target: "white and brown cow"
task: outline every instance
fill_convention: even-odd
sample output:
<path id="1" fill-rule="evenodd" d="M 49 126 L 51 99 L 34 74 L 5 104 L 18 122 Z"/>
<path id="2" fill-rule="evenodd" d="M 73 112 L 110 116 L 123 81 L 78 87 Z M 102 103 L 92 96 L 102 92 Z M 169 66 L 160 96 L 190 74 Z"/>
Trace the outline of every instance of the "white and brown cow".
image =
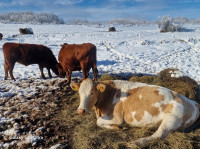
<path id="1" fill-rule="evenodd" d="M 175 130 L 183 130 L 191 125 L 198 119 L 199 115 L 199 104 L 189 99 L 182 95 L 163 87 L 141 83 L 132 82 L 119 80 L 109 81 L 95 82 L 88 78 L 80 84 L 76 83 L 71 83 L 71 88 L 74 90 L 79 91 L 80 99 L 80 104 L 78 108 L 78 113 L 81 114 L 89 112 L 94 106 L 97 117 L 97 125 L 101 127 L 112 129 L 118 129 L 118 125 L 122 124 L 124 121 L 132 126 L 141 127 L 158 127 L 157 131 L 151 136 L 139 139 L 133 142 L 132 145 L 136 146 L 140 146 L 147 143 L 151 140 L 157 138 L 163 139 L 171 132 Z"/>

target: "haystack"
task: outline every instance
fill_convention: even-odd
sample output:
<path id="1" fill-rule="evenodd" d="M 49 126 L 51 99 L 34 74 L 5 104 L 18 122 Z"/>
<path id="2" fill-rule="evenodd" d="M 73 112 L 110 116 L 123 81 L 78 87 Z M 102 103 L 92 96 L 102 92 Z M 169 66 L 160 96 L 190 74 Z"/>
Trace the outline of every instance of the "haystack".
<path id="1" fill-rule="evenodd" d="M 33 34 L 33 32 L 32 28 L 19 28 L 20 35 L 21 33 L 22 35 L 25 34 Z"/>
<path id="2" fill-rule="evenodd" d="M 109 30 L 109 32 L 115 32 L 116 31 L 115 27 L 110 27 Z"/>
<path id="3" fill-rule="evenodd" d="M 189 98 L 198 102 L 200 102 L 200 101 L 198 98 L 198 85 L 196 81 L 189 77 L 183 74 L 180 70 L 176 69 L 165 69 L 159 73 L 157 77 L 149 76 L 141 76 L 143 77 L 134 76 L 130 78 L 130 81 L 137 82 L 147 83 L 149 84 L 162 86 L 177 92 Z"/>
<path id="4" fill-rule="evenodd" d="M 104 74 L 97 80 L 100 81 L 112 80 L 116 80 L 117 78 L 111 75 L 107 74 Z"/>

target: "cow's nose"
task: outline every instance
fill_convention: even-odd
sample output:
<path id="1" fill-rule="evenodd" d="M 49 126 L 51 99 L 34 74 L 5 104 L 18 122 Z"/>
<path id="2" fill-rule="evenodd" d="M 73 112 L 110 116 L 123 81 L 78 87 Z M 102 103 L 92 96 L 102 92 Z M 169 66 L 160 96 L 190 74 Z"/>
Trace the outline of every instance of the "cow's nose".
<path id="1" fill-rule="evenodd" d="M 78 109 L 78 114 L 84 114 L 85 113 L 85 109 Z"/>

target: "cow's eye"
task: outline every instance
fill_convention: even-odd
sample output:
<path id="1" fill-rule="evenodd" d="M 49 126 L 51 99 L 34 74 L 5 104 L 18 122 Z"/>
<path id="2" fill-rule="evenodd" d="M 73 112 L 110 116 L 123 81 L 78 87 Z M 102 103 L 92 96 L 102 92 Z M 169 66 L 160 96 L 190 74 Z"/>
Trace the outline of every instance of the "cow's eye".
<path id="1" fill-rule="evenodd" d="M 93 94 L 93 92 L 89 94 L 92 96 Z"/>

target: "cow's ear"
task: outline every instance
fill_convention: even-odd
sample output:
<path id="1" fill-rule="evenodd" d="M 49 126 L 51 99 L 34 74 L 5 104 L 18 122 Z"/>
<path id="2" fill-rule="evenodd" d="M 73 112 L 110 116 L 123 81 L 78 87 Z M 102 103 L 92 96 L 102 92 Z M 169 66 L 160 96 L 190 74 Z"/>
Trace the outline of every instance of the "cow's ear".
<path id="1" fill-rule="evenodd" d="M 78 91 L 80 87 L 80 84 L 76 83 L 71 83 L 70 86 L 74 91 Z"/>
<path id="2" fill-rule="evenodd" d="M 104 92 L 106 88 L 106 85 L 104 84 L 98 84 L 97 86 L 97 90 L 100 92 Z"/>

